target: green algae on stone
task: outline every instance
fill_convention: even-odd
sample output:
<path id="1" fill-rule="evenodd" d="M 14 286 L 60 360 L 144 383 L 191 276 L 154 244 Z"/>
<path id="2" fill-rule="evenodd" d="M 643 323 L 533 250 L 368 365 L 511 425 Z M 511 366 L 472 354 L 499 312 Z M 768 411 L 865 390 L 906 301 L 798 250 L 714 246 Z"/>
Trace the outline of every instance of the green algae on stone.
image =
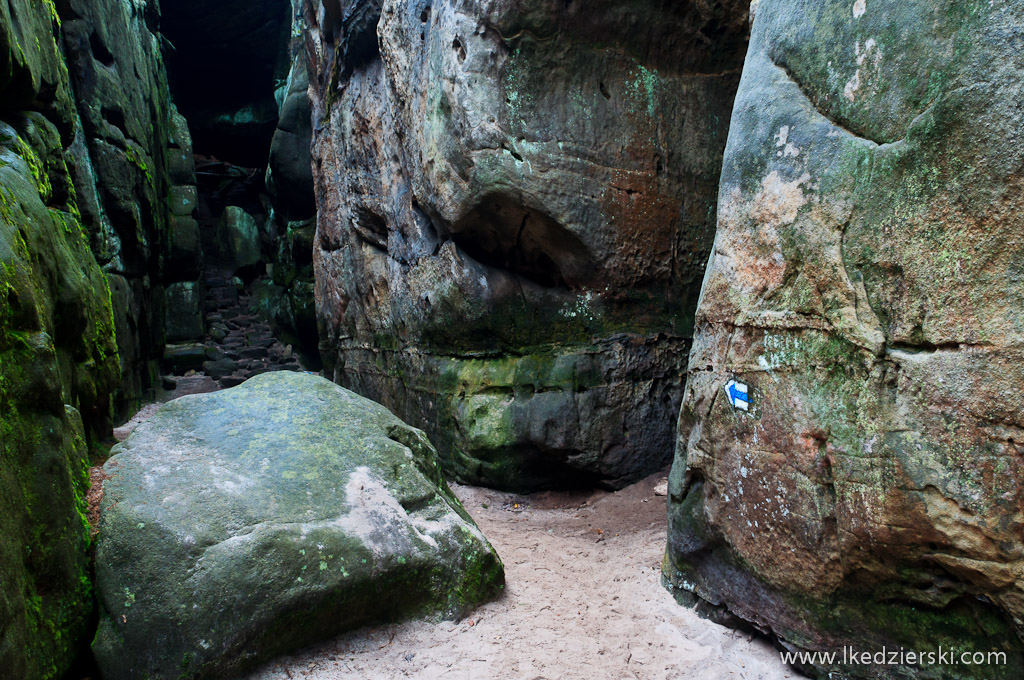
<path id="1" fill-rule="evenodd" d="M 875 2 L 861 3 L 761 0 L 723 162 L 717 244 L 703 287 L 670 487 L 666 580 L 799 648 L 970 646 L 1005 650 L 1010 660 L 1005 667 L 930 667 L 914 677 L 1013 677 L 1024 649 L 1019 500 L 1024 483 L 1018 431 L 1023 425 L 1024 336 L 1019 317 L 1024 291 L 1016 266 L 1024 212 L 1021 146 L 1021 54 L 1014 41 L 1024 25 L 1024 6 L 1010 2 Z M 755 405 L 748 413 L 731 408 L 723 390 L 729 379 L 748 383 Z M 872 676 L 868 667 L 807 668 L 817 675 Z"/>
<path id="2" fill-rule="evenodd" d="M 328 26 L 313 26 L 308 40 L 317 198 L 321 207 L 315 249 L 317 318 L 327 374 L 345 386 L 372 397 L 431 434 L 449 471 L 461 480 L 519 490 L 598 484 L 620 488 L 667 463 L 701 279 L 714 236 L 715 199 L 729 113 L 747 37 L 747 2 L 667 3 L 644 0 L 582 4 L 441 1 L 425 6 L 387 0 L 362 5 L 374 46 L 357 66 L 343 61 L 355 35 L 343 32 L 335 41 Z M 324 181 L 339 172 L 351 181 Z"/>

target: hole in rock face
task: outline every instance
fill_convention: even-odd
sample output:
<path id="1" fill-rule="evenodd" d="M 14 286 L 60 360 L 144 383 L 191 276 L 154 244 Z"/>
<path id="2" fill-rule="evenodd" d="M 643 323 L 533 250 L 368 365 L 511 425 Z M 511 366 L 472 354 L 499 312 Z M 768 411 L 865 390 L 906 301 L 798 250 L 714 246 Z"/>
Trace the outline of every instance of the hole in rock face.
<path id="1" fill-rule="evenodd" d="M 94 31 L 90 36 L 90 48 L 94 59 L 108 67 L 113 67 L 115 63 L 115 59 L 112 53 L 106 47 Z"/>
<path id="2" fill-rule="evenodd" d="M 459 38 L 455 38 L 452 44 L 452 47 L 455 52 L 460 63 L 464 62 L 467 56 L 466 51 Z"/>
<path id="3" fill-rule="evenodd" d="M 364 206 L 360 206 L 355 209 L 352 222 L 352 226 L 362 240 L 374 247 L 386 252 L 388 248 L 388 230 L 386 220 L 380 215 Z"/>
<path id="4" fill-rule="evenodd" d="M 117 109 L 103 107 L 101 110 L 101 117 L 111 125 L 119 129 L 123 132 L 126 131 L 126 121 L 123 112 Z"/>
<path id="5" fill-rule="evenodd" d="M 342 25 L 343 15 L 339 0 L 323 0 L 322 4 L 324 11 L 324 21 L 322 27 L 324 34 L 333 40 L 336 40 Z"/>
<path id="6" fill-rule="evenodd" d="M 545 287 L 561 287 L 576 288 L 585 284 L 592 277 L 593 261 L 585 245 L 572 233 L 548 215 L 529 207 L 510 197 L 494 194 L 483 199 L 472 211 L 452 227 L 452 240 L 473 258 L 488 266 L 502 268 Z"/>
<path id="7" fill-rule="evenodd" d="M 523 156 L 516 151 L 503 144 L 502 148 L 510 154 L 516 161 L 520 163 L 524 162 Z"/>

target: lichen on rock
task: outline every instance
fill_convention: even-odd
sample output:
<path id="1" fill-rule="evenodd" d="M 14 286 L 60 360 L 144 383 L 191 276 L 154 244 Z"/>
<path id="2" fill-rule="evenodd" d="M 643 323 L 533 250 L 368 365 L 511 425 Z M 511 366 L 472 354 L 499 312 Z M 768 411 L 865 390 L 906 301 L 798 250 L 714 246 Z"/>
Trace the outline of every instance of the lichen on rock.
<path id="1" fill-rule="evenodd" d="M 87 487 L 88 443 L 110 427 L 109 402 L 119 371 L 107 282 L 90 252 L 84 226 L 80 223 L 58 128 L 37 112 L 4 116 L 15 124 L 0 121 L 0 493 L 5 507 L 0 522 L 0 668 L 26 680 L 60 677 L 80 650 L 93 606 L 86 552 L 89 542 L 84 512 Z"/>
<path id="2" fill-rule="evenodd" d="M 529 3 L 461 2 L 305 3 L 311 53 L 315 172 L 319 213 L 314 265 L 323 358 L 334 380 L 381 401 L 431 434 L 449 470 L 463 480 L 522 490 L 554 486 L 623 485 L 665 465 L 671 445 L 694 306 L 713 235 L 716 186 L 731 104 L 746 41 L 746 3 L 674 3 L 651 2 Z"/>

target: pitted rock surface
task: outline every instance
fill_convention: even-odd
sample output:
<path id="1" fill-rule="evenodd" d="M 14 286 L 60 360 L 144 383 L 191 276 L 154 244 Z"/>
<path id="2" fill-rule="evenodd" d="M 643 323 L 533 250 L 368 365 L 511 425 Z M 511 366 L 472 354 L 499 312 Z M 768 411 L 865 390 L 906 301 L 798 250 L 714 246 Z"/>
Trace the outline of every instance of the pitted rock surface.
<path id="1" fill-rule="evenodd" d="M 305 3 L 312 66 L 313 152 L 319 214 L 315 254 L 317 311 L 325 364 L 334 380 L 382 402 L 431 433 L 449 470 L 464 480 L 515 489 L 592 484 L 619 486 L 664 466 L 670 453 L 695 303 L 713 233 L 717 182 L 730 108 L 746 43 L 746 3 L 632 2 L 547 3 L 390 1 Z"/>

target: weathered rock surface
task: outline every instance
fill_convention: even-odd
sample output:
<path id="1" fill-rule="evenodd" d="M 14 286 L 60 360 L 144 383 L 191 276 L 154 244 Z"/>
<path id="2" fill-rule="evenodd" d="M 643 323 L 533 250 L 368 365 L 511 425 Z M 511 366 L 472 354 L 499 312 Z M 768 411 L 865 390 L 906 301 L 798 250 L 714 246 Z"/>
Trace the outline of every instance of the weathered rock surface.
<path id="1" fill-rule="evenodd" d="M 93 607 L 87 572 L 88 528 L 83 514 L 88 483 L 87 435 L 110 430 L 109 402 L 119 374 L 107 283 L 91 253 L 67 166 L 68 156 L 58 128 L 39 111 L 18 112 L 0 111 L 0 504 L 0 676 L 25 680 L 61 677 L 81 647 Z M 20 41 L 11 47 L 15 53 L 58 54 L 55 22 L 12 24 L 0 13 L 0 34 L 14 32 Z M 23 64 L 14 64 L 12 81 L 45 99 L 46 78 L 34 78 Z M 56 116 L 67 115 L 30 97 L 21 101 Z M 29 7 L 14 3 L 18 17 L 30 17 Z M 0 82 L 0 101 L 8 102 L 8 92 Z M 57 119 L 69 130 L 74 123 L 66 117 Z"/>
<path id="2" fill-rule="evenodd" d="M 172 284 L 166 287 L 165 328 L 166 341 L 173 343 L 178 343 L 197 340 L 203 337 L 205 333 L 205 326 L 203 318 L 204 291 L 201 282 L 181 282 Z"/>
<path id="3" fill-rule="evenodd" d="M 776 635 L 789 647 L 830 651 L 849 644 L 858 649 L 1005 651 L 1006 665 L 923 667 L 915 677 L 1016 677 L 1024 661 L 1024 522 L 1022 518 L 1024 382 L 1024 114 L 1024 50 L 1024 5 L 1018 2 L 760 1 L 730 132 L 721 185 L 717 240 L 701 296 L 670 492 L 670 528 L 665 574 L 672 583 Z M 723 388 L 731 378 L 750 385 L 750 411 L 733 409 Z M 863 666 L 813 668 L 859 678 L 875 672 Z"/>
<path id="4" fill-rule="evenodd" d="M 221 257 L 224 264 L 228 265 L 232 273 L 245 278 L 251 278 L 250 274 L 261 261 L 261 242 L 260 229 L 255 219 L 242 208 L 237 206 L 229 206 L 223 212 L 220 222 L 220 231 Z"/>
<path id="5" fill-rule="evenodd" d="M 278 653 L 371 621 L 438 612 L 454 616 L 500 592 L 503 580 L 501 562 L 445 484 L 428 439 L 382 407 L 318 377 L 282 372 L 259 376 L 232 390 L 171 401 L 120 445 L 106 467 L 97 563 L 97 585 L 101 602 L 101 622 L 94 649 L 105 679 L 221 678 Z"/>
<path id="6" fill-rule="evenodd" d="M 163 346 L 165 259 L 168 249 L 169 186 L 194 183 L 182 153 L 182 136 L 170 133 L 172 116 L 155 27 L 158 19 L 157 2 L 108 0 L 9 0 L 0 6 L 0 497 L 0 676 L 30 680 L 61 677 L 92 635 L 88 628 L 93 602 L 87 568 L 88 533 L 83 513 L 89 446 L 110 433 L 112 403 L 121 417 L 132 411 L 154 380 Z M 174 245 L 178 264 L 192 234 L 185 229 Z"/>
<path id="7" fill-rule="evenodd" d="M 276 95 L 280 106 L 278 123 L 272 139 L 266 177 L 266 187 L 272 207 L 267 223 L 272 236 L 271 251 L 273 285 L 254 292 L 258 313 L 271 324 L 278 335 L 310 356 L 319 356 L 318 332 L 315 315 L 312 256 L 316 209 L 311 154 L 312 128 L 307 55 L 303 37 L 308 29 L 302 10 L 303 0 L 292 0 L 292 36 L 300 36 L 289 44 L 290 70 L 287 79 Z"/>
<path id="8" fill-rule="evenodd" d="M 259 317 L 265 315 L 273 318 L 276 311 L 287 315 L 287 321 L 294 323 L 289 306 L 279 304 L 285 295 L 282 288 L 279 297 L 262 295 L 265 290 L 278 288 L 265 279 L 258 279 L 244 289 L 238 280 L 230 278 L 230 272 L 208 269 L 205 278 L 206 298 L 204 305 L 209 329 L 201 344 L 170 345 L 166 348 L 162 365 L 169 381 L 180 382 L 177 378 L 204 383 L 203 378 L 209 378 L 208 387 L 233 387 L 256 375 L 277 370 L 301 371 L 320 370 L 315 361 L 299 352 L 286 335 L 280 333 L 281 328 Z M 191 377 L 189 371 L 205 374 Z"/>
<path id="9" fill-rule="evenodd" d="M 707 4 L 646 2 L 533 3 L 499 2 L 306 2 L 313 87 L 314 158 L 319 212 L 315 254 L 317 308 L 323 357 L 336 381 L 380 401 L 431 434 L 448 468 L 464 480 L 515 488 L 600 483 L 619 486 L 665 464 L 670 454 L 695 303 L 714 228 L 716 188 L 731 104 L 746 43 L 746 3 Z"/>
<path id="10" fill-rule="evenodd" d="M 189 165 L 191 143 L 186 126 L 171 104 L 157 27 L 159 20 L 158 2 L 106 0 L 68 0 L 59 3 L 66 60 L 65 78 L 69 78 L 80 123 L 71 148 L 71 168 L 83 220 L 89 229 L 92 248 L 110 281 L 123 382 L 116 396 L 115 410 L 121 420 L 133 413 L 153 385 L 164 344 L 164 284 L 198 280 L 195 266 L 180 268 L 183 247 L 193 247 L 181 240 L 188 228 L 179 221 L 191 219 L 195 210 L 195 181 Z M 33 13 L 45 12 L 47 2 L 33 8 Z"/>
<path id="11" fill-rule="evenodd" d="M 293 56 L 292 67 L 286 84 L 281 95 L 282 100 L 278 125 L 272 138 L 268 165 L 267 188 L 276 209 L 285 220 L 306 220 L 312 218 L 316 211 L 310 146 L 312 141 L 311 110 L 308 93 L 309 86 L 305 52 L 298 48 Z M 297 30 L 304 30 L 300 21 Z"/>

